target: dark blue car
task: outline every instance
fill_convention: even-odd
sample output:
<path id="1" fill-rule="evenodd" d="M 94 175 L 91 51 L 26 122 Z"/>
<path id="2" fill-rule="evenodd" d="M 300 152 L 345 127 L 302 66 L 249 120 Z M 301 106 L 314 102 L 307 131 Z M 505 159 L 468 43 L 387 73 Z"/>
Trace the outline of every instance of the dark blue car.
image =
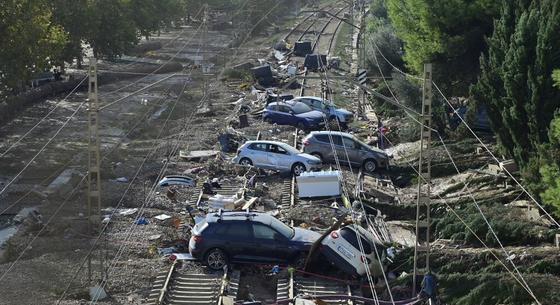
<path id="1" fill-rule="evenodd" d="M 293 263 L 297 266 L 302 267 L 305 258 L 313 243 L 319 239 L 321 235 L 316 232 L 300 228 L 294 228 L 287 225 L 270 215 L 265 213 L 245 211 L 231 211 L 225 212 L 221 210 L 219 212 L 208 214 L 205 219 L 197 223 L 192 230 L 192 235 L 189 242 L 189 252 L 195 258 L 200 260 L 210 268 L 216 270 L 220 270 L 226 265 L 232 262 L 285 263 Z"/>
<path id="2" fill-rule="evenodd" d="M 325 123 L 325 114 L 320 111 L 313 110 L 308 106 L 300 102 L 289 101 L 285 102 L 275 102 L 268 104 L 263 113 L 263 120 L 270 123 L 275 123 L 279 125 L 289 125 L 299 127 L 297 128 L 306 130 L 313 129 L 320 129 Z"/>

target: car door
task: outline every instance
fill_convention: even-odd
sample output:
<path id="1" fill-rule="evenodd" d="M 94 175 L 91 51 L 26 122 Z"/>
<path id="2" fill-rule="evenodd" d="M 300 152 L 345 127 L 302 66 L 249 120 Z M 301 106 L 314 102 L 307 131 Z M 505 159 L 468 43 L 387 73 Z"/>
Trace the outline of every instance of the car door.
<path id="1" fill-rule="evenodd" d="M 341 157 L 347 162 L 348 158 L 353 166 L 360 165 L 361 165 L 359 153 L 360 153 L 360 147 L 361 145 L 354 140 L 348 137 L 342 136 L 343 148 L 342 146 Z"/>
<path id="2" fill-rule="evenodd" d="M 258 260 L 258 256 L 255 253 L 258 247 L 252 233 L 251 222 L 247 221 L 230 221 L 226 229 L 223 231 L 216 233 L 222 233 L 223 238 L 221 239 L 224 250 L 229 254 L 231 259 L 235 261 L 254 261 Z"/>
<path id="3" fill-rule="evenodd" d="M 289 106 L 285 105 L 281 105 L 280 108 L 280 112 L 282 113 L 283 117 L 283 124 L 288 125 L 297 125 L 298 121 L 298 120 L 297 116 L 294 115 L 291 108 Z"/>
<path id="4" fill-rule="evenodd" d="M 268 159 L 268 151 L 267 153 L 268 147 L 267 149 L 268 144 L 266 143 L 254 143 L 250 145 L 249 146 L 247 152 L 248 156 L 251 160 L 252 161 L 254 166 L 259 167 L 267 168 L 271 165 Z"/>
<path id="5" fill-rule="evenodd" d="M 329 142 L 325 143 L 323 143 L 327 146 L 325 147 L 326 153 L 325 155 L 327 155 L 330 162 L 336 163 L 336 159 L 338 158 L 339 162 L 344 162 L 344 154 L 340 153 L 343 152 L 342 141 L 342 137 L 339 135 L 329 135 L 331 136 L 327 136 L 329 140 Z M 331 143 L 330 141 L 332 141 L 332 145 L 331 147 Z"/>
<path id="6" fill-rule="evenodd" d="M 269 144 L 268 149 L 268 157 L 269 163 L 271 167 L 277 170 L 291 170 L 292 163 L 293 159 L 289 152 L 280 146 L 276 144 Z"/>
<path id="7" fill-rule="evenodd" d="M 281 105 L 271 105 L 269 109 L 270 117 L 269 117 L 273 123 L 275 123 L 281 125 L 286 124 L 285 122 L 286 118 L 286 114 L 283 110 L 283 106 Z"/>
<path id="8" fill-rule="evenodd" d="M 278 232 L 272 228 L 263 224 L 257 223 L 253 223 L 252 226 L 253 237 L 257 246 L 256 252 L 260 261 L 270 262 L 275 261 L 286 261 L 289 257 L 290 249 L 287 244 L 287 239 Z"/>

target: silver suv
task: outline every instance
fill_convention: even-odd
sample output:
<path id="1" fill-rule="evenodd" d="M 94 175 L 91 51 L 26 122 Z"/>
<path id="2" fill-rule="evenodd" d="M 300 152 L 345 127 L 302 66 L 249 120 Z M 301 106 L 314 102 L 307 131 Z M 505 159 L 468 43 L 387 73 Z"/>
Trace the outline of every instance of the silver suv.
<path id="1" fill-rule="evenodd" d="M 321 160 L 313 156 L 301 152 L 289 145 L 281 142 L 273 141 L 248 141 L 239 148 L 237 152 L 237 156 L 231 161 L 242 165 L 275 170 L 286 172 L 290 171 L 297 176 L 306 171 L 315 170 L 319 170 L 322 165 Z"/>
<path id="2" fill-rule="evenodd" d="M 379 168 L 389 169 L 389 158 L 386 153 L 379 149 L 373 148 L 362 142 L 354 136 L 348 133 L 331 131 L 316 131 L 311 133 L 303 139 L 303 151 L 317 157 L 327 163 L 335 163 L 335 156 L 333 148 L 340 163 L 348 165 L 348 158 L 351 166 L 363 167 L 366 172 L 371 173 L 375 171 Z"/>

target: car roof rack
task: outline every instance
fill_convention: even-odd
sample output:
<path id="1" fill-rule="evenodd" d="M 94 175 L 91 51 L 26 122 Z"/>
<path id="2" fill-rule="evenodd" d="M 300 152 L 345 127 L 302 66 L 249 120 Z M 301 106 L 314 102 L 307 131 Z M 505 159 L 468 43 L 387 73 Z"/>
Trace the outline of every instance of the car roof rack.
<path id="1" fill-rule="evenodd" d="M 224 209 L 222 209 L 220 208 L 216 214 L 215 212 L 213 216 L 218 217 L 219 217 L 219 222 L 221 219 L 222 221 L 224 216 L 244 216 L 248 219 L 252 217 L 254 217 L 258 215 L 257 213 L 251 212 L 249 208 L 248 208 L 243 212 L 239 211 L 238 213 L 234 213 L 235 211 L 231 211 L 232 213 L 230 214 L 224 215 Z"/>

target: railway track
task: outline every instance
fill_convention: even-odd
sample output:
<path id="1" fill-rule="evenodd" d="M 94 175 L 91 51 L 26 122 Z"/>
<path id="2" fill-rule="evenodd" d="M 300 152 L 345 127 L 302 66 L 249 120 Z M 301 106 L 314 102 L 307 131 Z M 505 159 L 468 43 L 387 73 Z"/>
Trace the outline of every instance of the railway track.
<path id="1" fill-rule="evenodd" d="M 226 274 L 199 274 L 184 272 L 178 268 L 178 263 L 174 262 L 169 269 L 161 272 L 157 275 L 151 292 L 146 303 L 152 305 L 182 305 L 215 304 L 221 304 L 221 299 L 226 287 Z"/>
<path id="2" fill-rule="evenodd" d="M 330 280 L 312 276 L 291 275 L 291 276 L 279 278 L 277 284 L 277 303 L 290 303 L 294 298 L 301 297 L 310 298 L 312 299 L 316 296 L 346 296 L 351 297 L 356 295 L 349 285 L 338 281 Z M 344 304 L 352 305 L 356 303 L 344 297 L 336 298 L 336 297 L 328 300 L 323 300 L 325 304 L 339 305 Z"/>
<path id="3" fill-rule="evenodd" d="M 231 300 L 236 300 L 241 275 L 239 271 L 235 271 L 219 274 L 189 273 L 178 269 L 178 263 L 174 262 L 168 270 L 162 270 L 157 276 L 146 304 L 166 305 L 213 304 L 222 304 L 225 297 Z M 277 289 L 277 300 L 291 300 L 298 295 L 351 295 L 349 286 L 341 282 L 312 277 L 295 276 L 292 272 L 287 278 L 278 278 Z M 329 55 L 332 48 L 336 34 L 342 21 L 340 21 L 327 41 L 324 33 L 336 17 L 332 16 L 317 30 L 313 31 L 315 38 L 312 47 L 313 52 L 324 43 Z M 283 183 L 283 193 L 288 195 L 282 197 L 281 205 L 287 209 L 292 208 L 298 204 L 298 199 L 296 195 L 296 180 L 294 175 Z M 286 40 L 295 35 L 300 28 L 305 27 L 297 40 L 303 39 L 310 34 L 320 19 L 312 18 L 315 14 L 310 14 L 295 26 L 284 38 Z M 349 7 L 335 8 L 330 4 L 321 9 L 332 11 L 333 15 L 337 16 Z M 298 129 L 296 127 L 288 142 L 298 149 Z M 226 186 L 221 190 L 216 190 L 219 194 L 230 195 L 238 188 Z M 329 300 L 326 304 L 352 304 L 352 302 L 344 300 Z M 192 195 L 191 202 L 200 203 L 201 193 Z M 307 84 L 304 78 L 299 95 L 304 95 Z M 260 131 L 257 135 L 257 140 L 264 139 Z"/>

